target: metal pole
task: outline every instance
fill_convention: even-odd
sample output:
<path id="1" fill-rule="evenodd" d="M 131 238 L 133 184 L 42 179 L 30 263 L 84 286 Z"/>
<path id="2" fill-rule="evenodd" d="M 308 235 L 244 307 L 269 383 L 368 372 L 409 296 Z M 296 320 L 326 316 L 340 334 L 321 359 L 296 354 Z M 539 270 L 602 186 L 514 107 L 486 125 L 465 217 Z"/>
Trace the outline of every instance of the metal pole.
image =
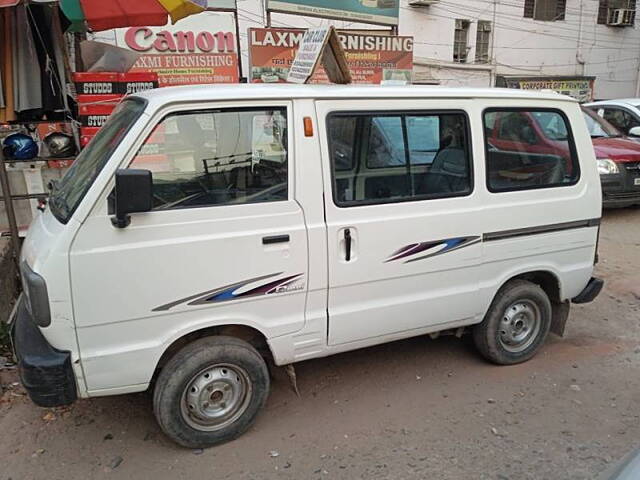
<path id="1" fill-rule="evenodd" d="M 497 12 L 497 8 L 498 0 L 493 0 L 493 12 L 491 28 L 490 47 L 490 54 L 489 62 L 492 68 L 489 74 L 490 76 L 490 87 L 495 87 L 497 82 L 497 61 L 495 51 L 495 38 L 497 30 L 496 22 Z"/>
<path id="2" fill-rule="evenodd" d="M 4 155 L 0 147 L 0 183 L 3 193 L 3 197 L 6 199 L 5 204 L 5 209 L 9 223 L 11 237 L 13 249 L 13 255 L 15 263 L 18 267 L 20 246 L 19 241 L 19 235 L 15 213 L 13 206 L 13 201 L 10 190 Z"/>
<path id="3" fill-rule="evenodd" d="M 237 50 L 239 78 L 242 82 L 243 73 L 242 62 L 241 45 L 240 36 L 239 19 L 237 7 L 234 11 L 234 16 L 235 26 Z"/>

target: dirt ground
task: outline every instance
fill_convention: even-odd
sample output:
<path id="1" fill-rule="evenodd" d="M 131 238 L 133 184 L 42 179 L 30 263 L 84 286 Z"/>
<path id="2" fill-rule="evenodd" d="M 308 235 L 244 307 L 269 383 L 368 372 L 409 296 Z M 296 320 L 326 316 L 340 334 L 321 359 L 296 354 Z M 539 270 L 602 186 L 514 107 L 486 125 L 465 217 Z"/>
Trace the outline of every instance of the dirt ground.
<path id="1" fill-rule="evenodd" d="M 475 352 L 470 340 L 417 338 L 299 364 L 297 370 L 301 399 L 292 392 L 283 373 L 277 372 L 268 404 L 251 431 L 234 442 L 204 451 L 179 449 L 162 435 L 152 416 L 150 395 L 145 394 L 81 401 L 67 409 L 39 409 L 27 400 L 16 385 L 6 392 L 0 404 L 0 480 L 117 478 L 150 479 L 238 478 L 247 479 L 494 479 L 498 480 L 553 479 L 593 479 L 640 443 L 640 220 L 640 208 L 605 212 L 601 234 L 599 275 L 607 280 L 605 290 L 593 304 L 573 307 L 565 339 L 552 336 L 540 354 L 528 363 L 507 368 L 488 365 Z M 10 384 L 15 371 L 3 370 L 1 380 Z"/>

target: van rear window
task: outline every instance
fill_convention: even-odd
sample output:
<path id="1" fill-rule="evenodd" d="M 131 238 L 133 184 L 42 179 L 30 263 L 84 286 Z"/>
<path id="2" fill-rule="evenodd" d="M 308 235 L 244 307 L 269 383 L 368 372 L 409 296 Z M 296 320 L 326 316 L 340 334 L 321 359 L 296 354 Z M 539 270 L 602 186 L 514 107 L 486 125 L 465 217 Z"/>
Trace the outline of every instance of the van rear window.
<path id="1" fill-rule="evenodd" d="M 484 122 L 486 153 L 487 187 L 492 192 L 501 192 L 572 185 L 578 181 L 580 172 L 575 145 L 568 120 L 561 111 L 546 109 L 489 109 L 484 112 Z"/>

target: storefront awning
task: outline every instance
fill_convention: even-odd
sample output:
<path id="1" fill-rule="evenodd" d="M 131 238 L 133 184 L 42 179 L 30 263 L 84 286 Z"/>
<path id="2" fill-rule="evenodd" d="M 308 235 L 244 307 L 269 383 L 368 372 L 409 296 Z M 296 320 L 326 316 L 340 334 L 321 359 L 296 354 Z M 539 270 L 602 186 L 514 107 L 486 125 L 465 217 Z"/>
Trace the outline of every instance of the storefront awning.
<path id="1" fill-rule="evenodd" d="M 207 0 L 59 0 L 60 8 L 71 24 L 70 31 L 100 31 L 123 27 L 142 26 L 163 26 L 167 24 L 169 15 L 173 24 L 185 17 L 202 12 L 207 8 Z M 0 6 L 14 6 L 22 0 L 0 0 Z"/>
<path id="2" fill-rule="evenodd" d="M 8 7 L 12 7 L 17 5 L 21 3 L 23 0 L 0 0 L 0 8 Z M 34 3 L 56 3 L 59 1 L 57 0 L 30 0 Z"/>

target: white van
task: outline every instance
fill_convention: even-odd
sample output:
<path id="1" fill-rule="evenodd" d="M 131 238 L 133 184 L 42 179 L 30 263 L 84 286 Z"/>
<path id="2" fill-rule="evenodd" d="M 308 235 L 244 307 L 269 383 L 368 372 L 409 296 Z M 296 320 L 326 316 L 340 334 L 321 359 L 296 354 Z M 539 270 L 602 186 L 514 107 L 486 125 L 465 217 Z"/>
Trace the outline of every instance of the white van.
<path id="1" fill-rule="evenodd" d="M 13 334 L 23 382 L 35 404 L 46 406 L 62 405 L 83 398 L 152 390 L 156 417 L 166 434 L 181 445 L 199 448 L 230 440 L 248 429 L 267 399 L 270 383 L 267 362 L 280 366 L 399 339 L 443 331 L 472 333 L 480 354 L 499 365 L 526 361 L 540 349 L 549 331 L 562 335 L 571 304 L 591 301 L 603 286 L 593 275 L 601 213 L 601 190 L 593 148 L 578 103 L 567 97 L 514 90 L 360 86 L 232 85 L 164 88 L 127 97 L 53 190 L 46 210 L 33 221 L 22 250 L 21 261 L 24 290 L 14 319 Z M 524 113 L 545 128 L 555 128 L 555 147 L 540 151 L 529 123 L 520 121 Z"/>

